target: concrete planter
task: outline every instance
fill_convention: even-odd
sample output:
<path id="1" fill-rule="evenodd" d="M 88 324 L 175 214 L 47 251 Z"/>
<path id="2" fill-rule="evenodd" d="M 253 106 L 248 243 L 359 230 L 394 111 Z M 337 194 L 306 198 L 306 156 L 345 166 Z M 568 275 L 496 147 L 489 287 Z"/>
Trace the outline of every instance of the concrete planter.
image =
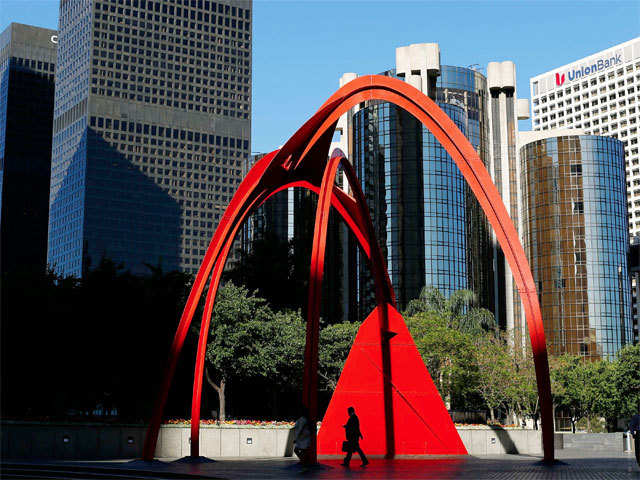
<path id="1" fill-rule="evenodd" d="M 542 439 L 541 430 L 535 430 L 512 428 L 507 428 L 480 426 L 474 427 L 457 427 L 458 432 L 469 454 L 474 455 L 515 454 L 542 455 Z"/>

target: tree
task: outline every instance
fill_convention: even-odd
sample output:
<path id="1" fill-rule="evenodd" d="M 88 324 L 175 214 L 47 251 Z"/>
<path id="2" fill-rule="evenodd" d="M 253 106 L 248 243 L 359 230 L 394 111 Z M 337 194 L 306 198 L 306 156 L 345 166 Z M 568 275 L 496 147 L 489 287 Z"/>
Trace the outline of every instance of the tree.
<path id="1" fill-rule="evenodd" d="M 583 404 L 580 391 L 582 387 L 580 379 L 581 375 L 580 370 L 582 365 L 580 357 L 566 354 L 555 358 L 552 357 L 550 374 L 552 386 L 552 395 L 554 406 L 566 409 L 571 413 L 573 423 L 584 416 Z"/>
<path id="2" fill-rule="evenodd" d="M 302 376 L 303 357 L 305 337 L 305 325 L 299 313 L 289 311 L 274 313 L 265 300 L 250 292 L 245 288 L 228 283 L 219 289 L 214 309 L 206 355 L 207 363 L 213 373 L 206 369 L 206 380 L 218 394 L 220 419 L 224 420 L 226 416 L 226 389 L 232 378 L 266 378 L 284 388 L 292 388 Z"/>
<path id="3" fill-rule="evenodd" d="M 555 405 L 565 408 L 572 414 L 572 423 L 586 417 L 588 431 L 592 430 L 591 419 L 596 416 L 604 416 L 611 422 L 619 410 L 619 394 L 612 379 L 615 375 L 613 364 L 606 360 L 592 361 L 586 361 L 579 356 L 564 355 L 553 360 L 551 364 L 552 392 Z"/>
<path id="4" fill-rule="evenodd" d="M 471 385 L 473 350 L 472 338 L 467 334 L 448 326 L 449 317 L 444 314 L 432 310 L 406 317 L 407 325 L 419 351 L 442 397 L 449 408 L 455 393 L 462 395 L 462 391 Z"/>
<path id="5" fill-rule="evenodd" d="M 410 301 L 405 312 L 406 317 L 425 312 L 433 312 L 445 317 L 447 328 L 454 328 L 472 334 L 476 334 L 495 327 L 494 316 L 489 310 L 475 306 L 477 299 L 475 294 L 469 290 L 459 290 L 452 293 L 448 299 L 435 287 L 427 286 L 421 290 L 419 298 Z"/>
<path id="6" fill-rule="evenodd" d="M 484 401 L 489 409 L 491 421 L 496 422 L 495 411 L 503 405 L 508 397 L 509 390 L 512 386 L 512 361 L 506 344 L 501 338 L 491 334 L 485 334 L 476 338 L 475 361 L 477 368 L 477 391 Z"/>
<path id="7" fill-rule="evenodd" d="M 256 364 L 262 360 L 256 353 L 258 349 L 257 343 L 260 339 L 260 323 L 270 320 L 273 315 L 265 300 L 249 293 L 245 287 L 237 287 L 231 283 L 227 283 L 219 288 L 213 312 L 206 353 L 206 358 L 208 365 L 205 369 L 207 381 L 218 394 L 219 404 L 219 415 L 221 420 L 225 420 L 226 404 L 226 390 L 227 384 L 233 376 L 240 374 L 249 374 L 260 370 Z M 210 374 L 208 367 L 214 369 L 215 375 Z M 194 332 L 200 330 L 194 327 Z"/>
<path id="8" fill-rule="evenodd" d="M 515 424 L 518 424 L 520 420 L 526 416 L 533 416 L 538 410 L 538 398 L 536 378 L 532 352 L 529 344 L 525 351 L 518 349 L 509 349 L 508 343 L 503 337 L 503 348 L 507 348 L 511 362 L 509 367 L 510 371 L 510 380 L 507 388 L 505 401 L 510 412 L 513 416 Z"/>
<path id="9" fill-rule="evenodd" d="M 618 353 L 614 366 L 613 380 L 617 391 L 620 397 L 620 414 L 626 416 L 631 416 L 637 413 L 640 406 L 640 344 L 635 346 L 628 345 L 621 349 Z"/>
<path id="10" fill-rule="evenodd" d="M 607 360 L 601 360 L 593 362 L 587 362 L 584 364 L 585 370 L 585 397 L 588 427 L 591 432 L 591 418 L 594 417 L 605 417 L 608 431 L 612 429 L 620 411 L 620 392 L 616 389 L 614 380 L 615 374 L 615 364 Z"/>
<path id="11" fill-rule="evenodd" d="M 342 323 L 326 325 L 320 332 L 319 345 L 319 375 L 322 380 L 322 388 L 332 391 L 335 390 L 338 380 L 361 323 L 342 322 Z"/>

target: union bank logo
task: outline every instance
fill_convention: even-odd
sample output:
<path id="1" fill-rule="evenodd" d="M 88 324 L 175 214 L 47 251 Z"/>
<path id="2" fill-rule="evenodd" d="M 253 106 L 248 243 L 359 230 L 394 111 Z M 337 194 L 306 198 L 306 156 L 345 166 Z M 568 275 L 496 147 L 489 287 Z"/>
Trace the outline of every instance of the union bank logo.
<path id="1" fill-rule="evenodd" d="M 557 86 L 561 86 L 564 84 L 565 80 L 565 76 L 564 72 L 563 74 L 556 73 L 555 75 L 556 83 Z"/>

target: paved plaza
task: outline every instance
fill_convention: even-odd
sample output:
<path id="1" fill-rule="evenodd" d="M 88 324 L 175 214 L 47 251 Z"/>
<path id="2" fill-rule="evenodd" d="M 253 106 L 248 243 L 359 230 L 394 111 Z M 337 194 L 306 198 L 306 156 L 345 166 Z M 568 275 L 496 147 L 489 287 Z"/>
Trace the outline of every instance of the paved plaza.
<path id="1" fill-rule="evenodd" d="M 357 459 L 348 470 L 341 466 L 338 458 L 322 459 L 320 468 L 308 470 L 302 469 L 293 458 L 255 459 L 227 459 L 196 464 L 174 459 L 165 459 L 151 463 L 127 460 L 90 462 L 5 462 L 2 466 L 2 478 L 11 479 L 25 478 L 124 479 L 182 479 L 205 478 L 228 479 L 283 479 L 306 478 L 335 480 L 342 479 L 488 479 L 495 480 L 510 479 L 533 480 L 541 479 L 586 480 L 640 479 L 640 469 L 630 454 L 595 453 L 591 450 L 574 450 L 570 452 L 557 451 L 557 464 L 551 466 L 543 464 L 539 457 L 519 455 L 439 457 L 387 460 L 373 458 L 367 468 L 361 468 Z"/>

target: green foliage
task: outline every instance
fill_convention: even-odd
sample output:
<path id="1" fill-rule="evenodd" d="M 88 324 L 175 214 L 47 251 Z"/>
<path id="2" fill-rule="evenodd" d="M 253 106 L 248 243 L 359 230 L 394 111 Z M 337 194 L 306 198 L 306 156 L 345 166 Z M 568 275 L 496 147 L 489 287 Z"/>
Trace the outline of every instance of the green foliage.
<path id="1" fill-rule="evenodd" d="M 321 380 L 321 388 L 328 390 L 334 390 L 345 362 L 361 323 L 344 322 L 325 326 L 320 332 L 319 345 L 319 373 Z"/>
<path id="2" fill-rule="evenodd" d="M 284 312 L 274 313 L 264 300 L 244 288 L 228 283 L 219 289 L 212 319 L 206 358 L 218 378 L 227 382 L 235 377 L 252 378 L 262 377 L 280 381 L 284 385 L 289 386 L 302 370 L 302 352 L 304 348 L 304 323 L 298 312 Z"/>
<path id="3" fill-rule="evenodd" d="M 406 318 L 407 325 L 419 351 L 441 395 L 450 402 L 454 396 L 463 396 L 469 388 L 473 370 L 473 343 L 470 335 L 448 326 L 448 317 L 444 314 L 433 311 L 423 312 Z"/>
<path id="4" fill-rule="evenodd" d="M 219 288 L 213 314 L 206 355 L 211 374 L 207 371 L 207 381 L 219 394 L 221 417 L 225 411 L 225 386 L 235 380 L 266 380 L 279 391 L 291 391 L 301 388 L 306 332 L 306 323 L 302 318 L 299 311 L 273 311 L 264 299 L 244 287 L 228 283 Z M 356 322 L 327 325 L 320 333 L 319 360 L 319 372 L 324 390 L 334 390 L 359 326 Z"/>
<path id="5" fill-rule="evenodd" d="M 434 287 L 425 287 L 418 298 L 410 302 L 405 312 L 405 318 L 420 352 L 446 404 L 452 400 L 458 410 L 468 409 L 469 392 L 477 394 L 493 417 L 497 411 L 508 412 L 517 417 L 532 416 L 539 410 L 536 377 L 530 345 L 525 349 L 510 345 L 507 336 L 494 331 L 495 322 L 490 312 L 476 307 L 473 293 L 465 290 L 454 292 L 448 299 Z M 586 361 L 583 357 L 567 355 L 549 358 L 553 400 L 556 407 L 571 412 L 576 419 L 584 418 L 590 430 L 598 428 L 594 419 L 605 417 L 610 428 L 618 416 L 628 416 L 636 412 L 640 398 L 640 346 L 626 346 L 614 360 Z"/>
<path id="6" fill-rule="evenodd" d="M 510 411 L 521 417 L 526 416 L 532 416 L 538 411 L 538 396 L 536 379 L 532 353 L 529 343 L 524 351 L 519 348 L 510 348 L 509 351 L 511 363 L 510 370 L 511 375 L 506 400 L 507 406 Z"/>
<path id="7" fill-rule="evenodd" d="M 146 417 L 157 393 L 172 338 L 191 283 L 191 276 L 180 272 L 163 270 L 160 266 L 147 265 L 149 271 L 144 275 L 134 275 L 113 261 L 103 258 L 83 273 L 83 278 L 59 277 L 50 270 L 45 272 L 16 271 L 4 275 L 0 282 L 0 316 L 3 328 L 1 352 L 4 360 L 2 377 L 3 395 L 1 405 L 3 415 L 18 417 L 43 417 L 62 418 L 91 415 L 99 403 L 116 411 L 122 420 L 137 421 Z M 177 391 L 189 391 L 191 379 L 179 372 L 175 382 Z M 174 415 L 183 406 L 173 396 L 167 404 L 168 415 Z"/>
<path id="8" fill-rule="evenodd" d="M 620 414 L 623 416 L 631 416 L 639 412 L 640 406 L 640 344 L 632 346 L 630 345 L 621 349 L 618 354 L 615 368 L 613 378 L 615 386 L 620 398 Z"/>
<path id="9" fill-rule="evenodd" d="M 446 324 L 447 328 L 451 328 L 472 334 L 477 334 L 483 331 L 494 328 L 495 322 L 493 315 L 490 311 L 475 306 L 477 300 L 475 294 L 468 290 L 454 291 L 448 299 L 436 287 L 424 287 L 421 291 L 419 298 L 410 301 L 405 312 L 405 316 L 412 316 L 421 313 L 434 313 L 442 317 Z"/>
<path id="10" fill-rule="evenodd" d="M 512 381 L 512 360 L 503 340 L 491 334 L 478 336 L 476 339 L 475 362 L 477 366 L 477 390 L 487 406 L 491 414 L 491 420 L 495 420 L 495 413 L 497 409 L 506 403 L 510 389 L 514 389 L 515 385 Z M 515 392 L 511 391 L 511 396 L 515 395 Z"/>
<path id="11" fill-rule="evenodd" d="M 584 418 L 591 432 L 591 419 L 602 417 L 606 418 L 610 426 L 618 416 L 632 415 L 636 396 L 640 366 L 640 356 L 638 347 L 627 346 L 620 351 L 616 359 L 612 361 L 603 360 L 593 361 L 586 361 L 578 356 L 565 355 L 551 359 L 550 368 L 551 372 L 553 401 L 555 405 L 569 411 L 578 420 Z"/>

